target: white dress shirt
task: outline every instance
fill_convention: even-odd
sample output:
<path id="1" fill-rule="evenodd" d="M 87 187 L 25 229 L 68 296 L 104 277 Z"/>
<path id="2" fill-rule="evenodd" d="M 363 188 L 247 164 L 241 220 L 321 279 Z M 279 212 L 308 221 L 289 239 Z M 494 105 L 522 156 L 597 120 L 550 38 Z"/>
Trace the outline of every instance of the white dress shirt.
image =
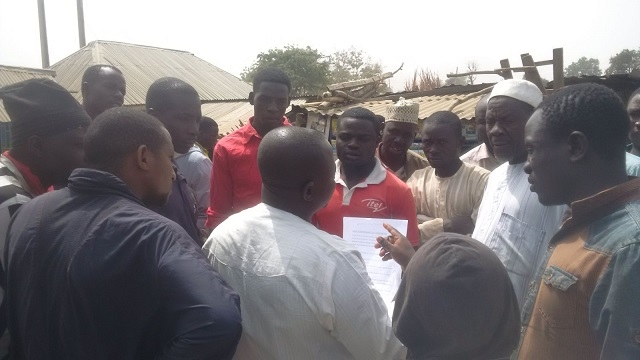
<path id="1" fill-rule="evenodd" d="M 343 240 L 317 229 L 311 224 L 292 214 L 262 203 L 232 216 L 215 228 L 203 248 L 214 267 L 240 295 L 243 324 L 243 333 L 234 359 L 272 359 L 276 360 L 297 359 L 403 359 L 405 350 L 393 334 L 391 323 L 383 301 L 371 282 L 359 253 Z"/>
<path id="2" fill-rule="evenodd" d="M 568 210 L 568 206 L 544 206 L 539 202 L 537 194 L 530 191 L 530 185 L 527 180 L 528 176 L 523 169 L 524 163 L 513 165 L 506 162 L 491 172 L 479 210 L 475 229 L 472 237 L 480 241 L 493 250 L 506 267 L 514 288 L 521 309 L 523 301 L 552 236 L 558 231 L 562 221 L 564 213 Z"/>

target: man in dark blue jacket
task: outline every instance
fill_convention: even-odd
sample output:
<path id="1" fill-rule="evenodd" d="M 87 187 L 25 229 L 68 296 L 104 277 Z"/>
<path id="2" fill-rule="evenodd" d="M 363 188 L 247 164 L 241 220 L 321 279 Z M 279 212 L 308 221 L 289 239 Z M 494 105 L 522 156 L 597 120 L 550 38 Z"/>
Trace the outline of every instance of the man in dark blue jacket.
<path id="1" fill-rule="evenodd" d="M 20 207 L 10 226 L 7 241 L 7 300 L 13 357 L 20 359 L 229 359 L 233 356 L 242 331 L 238 296 L 209 264 L 198 246 L 180 226 L 145 207 L 163 204 L 169 195 L 175 175 L 172 162 L 173 148 L 169 134 L 158 120 L 142 112 L 121 108 L 115 108 L 106 111 L 95 119 L 87 130 L 84 145 L 88 168 L 77 169 L 70 175 L 68 188 L 43 195 Z"/>

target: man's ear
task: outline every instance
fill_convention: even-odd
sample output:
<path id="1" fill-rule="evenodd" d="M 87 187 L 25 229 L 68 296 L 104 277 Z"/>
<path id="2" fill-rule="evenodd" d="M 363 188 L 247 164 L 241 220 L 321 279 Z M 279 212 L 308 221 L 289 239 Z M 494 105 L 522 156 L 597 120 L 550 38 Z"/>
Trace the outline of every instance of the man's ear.
<path id="1" fill-rule="evenodd" d="M 44 139 L 41 137 L 37 135 L 31 135 L 27 140 L 27 147 L 28 151 L 36 157 L 38 158 L 42 158 L 46 152 L 45 148 Z"/>
<path id="2" fill-rule="evenodd" d="M 81 85 L 81 92 L 83 100 L 83 103 L 85 99 L 86 101 L 86 94 L 89 84 L 87 82 L 83 82 Z"/>
<path id="3" fill-rule="evenodd" d="M 249 101 L 250 105 L 254 105 L 254 93 L 253 91 L 249 93 Z"/>
<path id="4" fill-rule="evenodd" d="M 156 114 L 157 114 L 156 110 L 152 108 L 148 108 L 147 111 L 148 114 L 153 116 L 157 118 Z"/>
<path id="5" fill-rule="evenodd" d="M 585 157 L 588 151 L 589 143 L 587 138 L 584 133 L 577 131 L 573 131 L 568 137 L 567 141 L 567 145 L 569 148 L 569 157 L 570 161 L 575 162 L 579 161 Z"/>
<path id="6" fill-rule="evenodd" d="M 141 145 L 136 149 L 135 158 L 135 163 L 138 168 L 142 170 L 147 171 L 151 168 L 150 159 L 150 152 L 149 148 L 145 145 Z"/>
<path id="7" fill-rule="evenodd" d="M 314 183 L 313 181 L 309 181 L 303 186 L 302 193 L 303 199 L 308 202 L 312 201 L 313 199 L 313 191 Z"/>

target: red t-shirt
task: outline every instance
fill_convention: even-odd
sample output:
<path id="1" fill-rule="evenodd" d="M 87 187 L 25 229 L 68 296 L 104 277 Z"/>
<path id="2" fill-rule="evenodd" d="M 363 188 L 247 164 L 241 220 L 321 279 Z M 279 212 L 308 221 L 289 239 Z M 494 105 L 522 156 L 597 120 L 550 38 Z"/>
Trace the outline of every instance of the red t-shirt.
<path id="1" fill-rule="evenodd" d="M 351 189 L 347 189 L 346 185 L 341 178 L 340 162 L 336 162 L 336 188 L 327 206 L 316 213 L 313 219 L 314 225 L 328 233 L 343 237 L 343 217 L 386 218 L 408 220 L 407 239 L 416 247 L 420 245 L 416 211 L 413 196 L 408 186 L 391 172 L 382 166 L 381 162 L 376 158 L 377 163 L 370 175 L 362 182 L 358 184 Z M 371 239 L 373 247 L 375 239 Z"/>
<path id="2" fill-rule="evenodd" d="M 262 182 L 257 163 L 257 152 L 262 138 L 252 125 L 253 116 L 244 126 L 221 139 L 216 145 L 212 159 L 213 163 L 210 184 L 210 203 L 207 213 L 207 219 L 205 226 L 209 228 L 214 228 L 231 215 L 256 205 L 261 202 L 261 192 Z M 291 125 L 284 116 L 282 125 L 287 126 Z"/>

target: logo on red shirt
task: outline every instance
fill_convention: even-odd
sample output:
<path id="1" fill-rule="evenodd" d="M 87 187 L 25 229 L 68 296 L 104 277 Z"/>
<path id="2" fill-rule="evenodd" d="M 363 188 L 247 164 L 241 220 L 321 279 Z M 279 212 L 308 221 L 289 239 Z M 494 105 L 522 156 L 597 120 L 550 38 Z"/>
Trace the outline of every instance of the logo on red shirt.
<path id="1" fill-rule="evenodd" d="M 365 199 L 361 201 L 361 202 L 365 204 L 366 207 L 372 210 L 373 213 L 378 212 L 383 210 L 387 208 L 385 203 L 382 201 L 378 199 Z"/>

